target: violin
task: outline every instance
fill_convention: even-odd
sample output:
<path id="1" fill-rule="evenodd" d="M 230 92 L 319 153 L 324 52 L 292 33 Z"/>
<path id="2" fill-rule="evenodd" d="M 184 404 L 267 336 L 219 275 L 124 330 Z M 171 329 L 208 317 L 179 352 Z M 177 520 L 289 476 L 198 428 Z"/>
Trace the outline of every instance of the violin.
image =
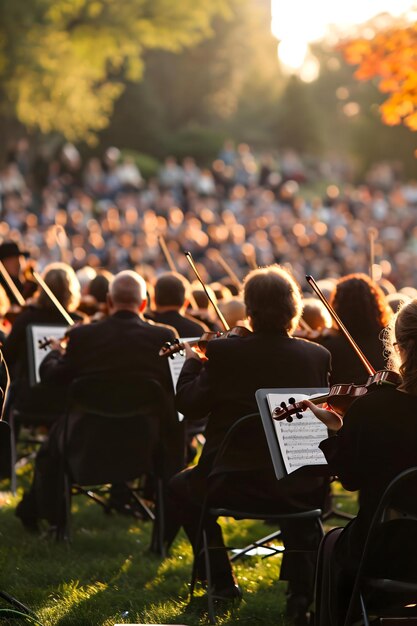
<path id="1" fill-rule="evenodd" d="M 187 342 L 194 350 L 197 354 L 205 356 L 206 349 L 209 342 L 215 339 L 223 339 L 235 336 L 236 337 L 244 337 L 252 334 L 252 331 L 243 326 L 237 326 L 224 332 L 219 331 L 215 332 L 211 331 L 203 333 L 199 339 Z M 166 342 L 159 352 L 159 356 L 169 357 L 173 358 L 174 354 L 185 351 L 185 344 L 177 339 L 172 342 Z"/>
<path id="2" fill-rule="evenodd" d="M 67 333 L 65 336 L 59 338 L 51 337 L 47 337 L 45 336 L 43 340 L 39 339 L 38 342 L 38 349 L 47 351 L 46 350 L 54 341 L 58 341 L 61 344 L 66 344 L 69 338 Z"/>
<path id="3" fill-rule="evenodd" d="M 384 385 L 398 386 L 401 382 L 401 376 L 395 372 L 387 370 L 380 370 L 368 378 L 367 382 L 363 385 L 347 384 L 336 384 L 331 387 L 328 394 L 308 399 L 315 405 L 326 403 L 343 416 L 354 400 L 365 395 L 379 386 Z M 281 403 L 280 407 L 276 407 L 272 413 L 272 419 L 279 421 L 286 419 L 289 423 L 293 421 L 293 414 L 299 419 L 303 418 L 301 413 L 307 409 L 303 401 L 295 402 L 289 397 L 289 406 L 284 402 Z"/>
<path id="4" fill-rule="evenodd" d="M 367 381 L 364 385 L 347 384 L 337 384 L 332 386 L 328 394 L 310 399 L 313 404 L 320 404 L 327 402 L 330 406 L 343 415 L 355 399 L 364 395 L 373 390 L 381 385 L 389 385 L 398 386 L 401 382 L 401 376 L 395 372 L 387 370 L 376 371 L 372 366 L 344 325 L 334 309 L 327 300 L 312 276 L 306 276 L 307 281 L 326 307 L 332 317 L 335 321 L 368 372 L 369 377 Z M 307 408 L 303 401 L 296 403 L 291 397 L 289 400 L 289 406 L 283 401 L 280 407 L 275 408 L 272 414 L 273 420 L 281 420 L 285 419 L 290 422 L 294 419 L 291 417 L 295 414 L 298 419 L 302 419 L 302 412 Z"/>

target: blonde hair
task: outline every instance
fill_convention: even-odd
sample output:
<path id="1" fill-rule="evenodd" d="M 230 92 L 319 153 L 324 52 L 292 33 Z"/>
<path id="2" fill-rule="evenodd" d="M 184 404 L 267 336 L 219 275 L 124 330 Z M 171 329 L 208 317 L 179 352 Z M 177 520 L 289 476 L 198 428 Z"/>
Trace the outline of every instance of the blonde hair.
<path id="1" fill-rule="evenodd" d="M 402 382 L 400 389 L 414 395 L 417 395 L 417 299 L 410 300 L 410 302 L 403 304 L 389 325 L 384 332 L 385 353 L 388 358 L 388 367 L 397 371 L 401 374 Z"/>

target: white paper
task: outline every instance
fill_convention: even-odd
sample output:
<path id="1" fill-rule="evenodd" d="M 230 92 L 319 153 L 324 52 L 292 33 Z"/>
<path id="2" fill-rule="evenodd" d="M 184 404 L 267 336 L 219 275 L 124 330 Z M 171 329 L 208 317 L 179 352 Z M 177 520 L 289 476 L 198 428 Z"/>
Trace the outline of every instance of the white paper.
<path id="1" fill-rule="evenodd" d="M 313 465 L 326 464 L 326 460 L 322 452 L 318 447 L 319 443 L 328 437 L 327 428 L 309 409 L 300 413 L 304 416 L 300 420 L 294 414 L 292 423 L 285 420 L 273 420 L 274 425 L 285 468 L 288 474 L 293 472 L 301 467 L 308 465 Z M 308 396 L 304 394 L 294 394 L 283 395 L 285 394 L 268 394 L 267 398 L 271 414 L 275 408 L 280 406 L 282 401 L 289 405 L 289 397 L 293 398 L 297 402 L 314 396 Z"/>
<path id="2" fill-rule="evenodd" d="M 170 371 L 174 390 L 176 389 L 177 382 L 185 360 L 185 354 L 178 352 L 173 355 L 174 358 L 168 357 Z M 192 338 L 180 338 L 179 341 L 181 343 L 199 340 L 197 336 Z M 179 421 L 182 421 L 184 417 L 181 413 L 178 412 L 178 417 Z"/>
<path id="3" fill-rule="evenodd" d="M 32 325 L 31 329 L 33 345 L 34 362 L 35 370 L 35 377 L 36 383 L 40 382 L 39 366 L 45 357 L 50 351 L 52 347 L 46 346 L 43 350 L 39 346 L 39 342 L 42 342 L 46 339 L 54 338 L 55 339 L 59 339 L 63 338 L 68 329 L 68 326 L 59 326 L 53 325 L 49 326 L 43 325 Z"/>

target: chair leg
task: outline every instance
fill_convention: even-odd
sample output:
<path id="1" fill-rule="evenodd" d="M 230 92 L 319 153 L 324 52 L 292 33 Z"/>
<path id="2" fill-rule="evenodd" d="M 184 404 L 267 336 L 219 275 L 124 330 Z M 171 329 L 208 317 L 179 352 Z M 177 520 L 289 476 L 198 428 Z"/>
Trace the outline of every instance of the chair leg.
<path id="1" fill-rule="evenodd" d="M 12 606 L 19 611 L 28 615 L 29 616 L 36 617 L 33 611 L 30 609 L 28 607 L 6 592 L 2 591 L 0 591 L 0 598 L 1 598 L 6 601 Z"/>
<path id="2" fill-rule="evenodd" d="M 15 432 L 15 423 L 13 413 L 11 410 L 9 419 L 10 431 L 11 458 L 11 491 L 15 496 L 17 489 L 17 477 L 16 473 L 17 453 L 16 441 Z"/>
<path id="3" fill-rule="evenodd" d="M 281 534 L 280 529 L 271 534 L 253 542 L 253 543 L 246 546 L 230 557 L 230 561 L 233 562 L 243 557 L 249 552 L 254 549 L 258 547 L 262 547 L 266 544 L 275 539 L 280 538 Z M 284 549 L 271 548 L 271 555 L 266 556 L 271 556 L 284 551 Z"/>
<path id="4" fill-rule="evenodd" d="M 198 559 L 201 553 L 204 549 L 203 542 L 203 536 L 204 522 L 206 518 L 207 500 L 205 499 L 203 503 L 201 514 L 195 539 L 194 550 L 194 557 L 192 569 L 192 573 L 190 585 L 190 602 L 193 597 L 195 586 L 197 581 Z M 210 574 L 211 576 L 211 569 Z"/>
<path id="5" fill-rule="evenodd" d="M 205 564 L 207 580 L 207 592 L 208 610 L 208 614 L 209 620 L 211 624 L 217 624 L 216 619 L 214 607 L 213 592 L 213 587 L 211 571 L 209 549 L 206 530 L 203 527 L 202 533 Z"/>
<path id="6" fill-rule="evenodd" d="M 365 604 L 362 594 L 363 593 L 359 593 L 359 598 L 362 614 L 363 618 L 364 626 L 369 626 L 369 620 L 366 607 Z"/>
<path id="7" fill-rule="evenodd" d="M 164 485 L 162 480 L 158 478 L 156 486 L 156 505 L 153 526 L 150 550 L 155 554 L 165 559 L 167 551 L 164 540 L 165 536 L 165 519 L 164 496 Z"/>
<path id="8" fill-rule="evenodd" d="M 139 496 L 133 491 L 132 490 L 131 494 L 135 501 L 139 506 L 145 516 L 152 521 L 155 521 L 155 516 L 153 512 L 146 504 L 140 496 Z"/>
<path id="9" fill-rule="evenodd" d="M 63 479 L 63 483 L 64 495 L 60 515 L 56 529 L 56 532 L 55 536 L 57 541 L 71 541 L 70 525 L 71 509 L 71 503 L 72 489 L 71 482 L 67 474 L 65 474 Z"/>

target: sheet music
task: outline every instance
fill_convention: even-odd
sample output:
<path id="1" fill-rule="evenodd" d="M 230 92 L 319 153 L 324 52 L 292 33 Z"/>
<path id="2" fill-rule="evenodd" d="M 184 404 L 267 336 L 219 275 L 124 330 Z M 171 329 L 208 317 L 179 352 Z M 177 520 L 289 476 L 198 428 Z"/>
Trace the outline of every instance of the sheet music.
<path id="1" fill-rule="evenodd" d="M 39 341 L 44 341 L 44 339 L 53 338 L 58 339 L 63 338 L 68 329 L 68 326 L 61 326 L 53 325 L 49 326 L 45 325 L 33 325 L 30 327 L 33 353 L 33 364 L 30 365 L 34 367 L 34 376 L 36 383 L 40 382 L 39 366 L 45 357 L 50 351 L 52 347 L 48 346 L 43 349 L 39 348 Z"/>
<path id="2" fill-rule="evenodd" d="M 171 375 L 174 391 L 176 388 L 177 382 L 185 360 L 185 354 L 180 354 L 182 353 L 178 352 L 173 355 L 173 358 L 167 356 Z M 180 338 L 179 341 L 181 343 L 192 341 L 196 341 L 199 337 L 194 337 L 192 338 Z M 179 421 L 182 421 L 184 417 L 181 413 L 178 412 L 178 417 Z"/>
<path id="3" fill-rule="evenodd" d="M 306 465 L 317 465 L 326 464 L 326 460 L 322 452 L 318 447 L 319 443 L 328 437 L 327 427 L 315 417 L 311 410 L 302 411 L 303 418 L 299 420 L 294 414 L 292 423 L 284 419 L 280 421 L 274 420 L 273 421 L 285 467 L 288 474 Z M 282 394 L 268 394 L 267 398 L 271 414 L 274 409 L 279 406 L 283 401 L 288 404 L 289 397 L 294 398 L 296 403 L 313 396 L 293 393 L 291 396 Z"/>

